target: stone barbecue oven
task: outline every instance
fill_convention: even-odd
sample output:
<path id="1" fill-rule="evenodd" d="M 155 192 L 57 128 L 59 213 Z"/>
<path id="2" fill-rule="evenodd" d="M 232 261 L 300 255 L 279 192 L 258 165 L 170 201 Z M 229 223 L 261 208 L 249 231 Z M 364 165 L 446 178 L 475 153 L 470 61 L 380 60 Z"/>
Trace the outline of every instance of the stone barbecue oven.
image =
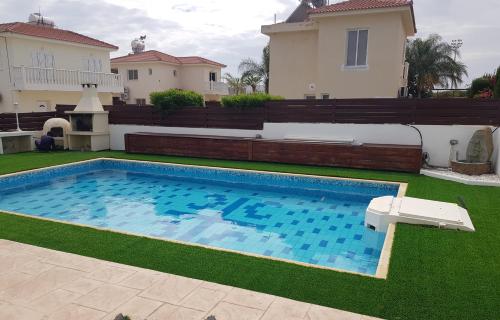
<path id="1" fill-rule="evenodd" d="M 66 111 L 70 119 L 71 131 L 68 135 L 69 150 L 94 151 L 108 150 L 110 147 L 110 139 L 108 118 L 109 113 L 104 110 L 97 94 L 97 84 L 84 84 L 82 96 L 74 111 Z"/>

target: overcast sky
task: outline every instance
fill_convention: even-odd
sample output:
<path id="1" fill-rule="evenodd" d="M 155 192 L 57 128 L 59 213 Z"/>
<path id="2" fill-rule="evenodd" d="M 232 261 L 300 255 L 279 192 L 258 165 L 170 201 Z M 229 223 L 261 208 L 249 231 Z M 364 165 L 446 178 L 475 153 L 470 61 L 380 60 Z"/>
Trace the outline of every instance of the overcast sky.
<path id="1" fill-rule="evenodd" d="M 262 48 L 267 42 L 267 37 L 260 33 L 260 25 L 273 23 L 275 13 L 279 21 L 286 19 L 300 1 L 296 0 L 199 0 L 195 1 L 175 0 L 89 0 L 82 1 L 55 0 L 0 0 L 0 22 L 26 21 L 30 12 L 37 12 L 40 8 L 43 15 L 55 20 L 58 27 L 75 31 L 120 46 L 119 51 L 112 53 L 112 57 L 130 53 L 130 40 L 140 35 L 147 34 L 146 49 L 154 49 L 178 56 L 198 55 L 221 62 L 228 65 L 226 72 L 236 73 L 238 64 L 241 59 L 249 57 L 259 60 Z M 431 33 L 438 33 L 446 40 L 463 39 L 462 59 L 468 67 L 470 79 L 492 71 L 500 64 L 500 0 L 414 0 L 415 13 L 419 37 L 424 37 Z"/>

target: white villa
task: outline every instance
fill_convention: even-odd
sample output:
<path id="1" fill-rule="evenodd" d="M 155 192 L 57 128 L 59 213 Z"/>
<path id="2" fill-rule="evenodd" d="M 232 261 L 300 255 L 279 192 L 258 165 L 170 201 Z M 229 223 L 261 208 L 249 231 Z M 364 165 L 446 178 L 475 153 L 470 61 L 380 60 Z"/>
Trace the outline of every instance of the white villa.
<path id="1" fill-rule="evenodd" d="M 125 93 L 119 98 L 128 104 L 137 104 L 142 105 L 151 103 L 149 96 L 151 92 L 168 90 L 174 88 L 194 91 L 203 95 L 206 101 L 219 101 L 221 96 L 228 95 L 228 89 L 226 84 L 221 81 L 221 72 L 225 65 L 208 59 L 196 56 L 184 57 L 177 57 L 154 50 L 148 50 L 127 55 L 111 59 L 111 65 L 112 71 L 120 75 L 124 80 L 124 87 Z"/>
<path id="2" fill-rule="evenodd" d="M 108 43 L 70 31 L 56 28 L 51 21 L 43 18 L 39 15 L 32 14 L 29 23 L 16 22 L 0 24 L 0 112 L 13 112 L 18 107 L 19 112 L 32 112 L 53 111 L 56 104 L 77 104 L 81 96 L 82 88 L 81 83 L 97 83 L 99 96 L 103 104 L 112 104 L 112 93 L 123 93 L 123 85 L 120 75 L 110 73 L 110 52 L 115 51 L 119 48 Z"/>

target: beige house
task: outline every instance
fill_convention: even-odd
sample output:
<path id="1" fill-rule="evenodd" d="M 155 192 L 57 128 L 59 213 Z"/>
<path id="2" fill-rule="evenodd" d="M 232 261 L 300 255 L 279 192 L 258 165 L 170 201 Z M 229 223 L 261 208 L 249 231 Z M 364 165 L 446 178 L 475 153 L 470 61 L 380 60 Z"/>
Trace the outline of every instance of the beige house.
<path id="1" fill-rule="evenodd" d="M 112 93 L 123 92 L 123 85 L 120 76 L 110 73 L 110 52 L 119 49 L 115 46 L 71 31 L 55 28 L 53 23 L 47 23 L 40 16 L 39 20 L 33 19 L 28 23 L 19 22 L 0 24 L 0 113 L 14 111 L 17 105 L 19 112 L 32 112 L 53 111 L 57 104 L 77 104 L 81 96 L 82 83 L 97 83 L 99 95 L 103 104 L 112 104 Z"/>
<path id="2" fill-rule="evenodd" d="M 173 88 L 195 91 L 203 95 L 206 101 L 215 101 L 220 100 L 220 97 L 228 94 L 227 85 L 221 81 L 221 69 L 227 66 L 220 63 L 216 62 L 200 57 L 176 57 L 154 50 L 149 50 L 111 59 L 111 63 L 112 71 L 120 75 L 124 80 L 125 93 L 121 96 L 121 100 L 129 104 L 149 104 L 150 100 L 149 96 L 151 92 L 167 90 Z"/>
<path id="3" fill-rule="evenodd" d="M 412 0 L 351 0 L 329 5 L 321 5 L 321 1 L 308 1 L 304 0 L 286 22 L 262 26 L 262 32 L 270 37 L 270 93 L 291 99 L 354 98 L 393 98 L 406 94 L 408 66 L 405 60 L 405 48 L 407 37 L 413 36 L 416 32 Z"/>

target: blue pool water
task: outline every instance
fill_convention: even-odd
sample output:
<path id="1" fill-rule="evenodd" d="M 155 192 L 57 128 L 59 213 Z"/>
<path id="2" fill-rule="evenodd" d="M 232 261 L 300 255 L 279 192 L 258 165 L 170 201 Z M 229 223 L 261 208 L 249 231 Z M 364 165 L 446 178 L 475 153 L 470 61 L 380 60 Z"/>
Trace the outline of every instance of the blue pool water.
<path id="1" fill-rule="evenodd" d="M 385 235 L 365 228 L 363 223 L 366 207 L 373 197 L 397 194 L 398 185 L 286 175 L 249 172 L 113 160 L 99 160 L 67 166 L 53 168 L 0 178 L 0 210 L 10 211 L 64 221 L 227 249 L 369 274 L 375 274 Z"/>

